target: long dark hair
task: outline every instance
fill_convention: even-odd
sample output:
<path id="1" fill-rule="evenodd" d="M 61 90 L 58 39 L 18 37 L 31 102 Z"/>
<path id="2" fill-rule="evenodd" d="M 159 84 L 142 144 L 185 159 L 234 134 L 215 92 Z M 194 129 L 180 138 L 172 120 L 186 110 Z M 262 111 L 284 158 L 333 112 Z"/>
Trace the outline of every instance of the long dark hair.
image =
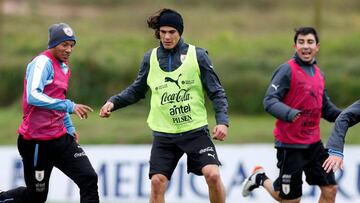
<path id="1" fill-rule="evenodd" d="M 171 9 L 165 8 L 159 10 L 150 16 L 148 17 L 147 21 L 148 27 L 154 30 L 155 31 L 154 36 L 155 34 L 155 38 L 160 39 L 159 26 L 159 24 L 158 26 L 160 16 L 164 13 L 170 12 L 174 12 L 177 13 L 176 11 Z"/>

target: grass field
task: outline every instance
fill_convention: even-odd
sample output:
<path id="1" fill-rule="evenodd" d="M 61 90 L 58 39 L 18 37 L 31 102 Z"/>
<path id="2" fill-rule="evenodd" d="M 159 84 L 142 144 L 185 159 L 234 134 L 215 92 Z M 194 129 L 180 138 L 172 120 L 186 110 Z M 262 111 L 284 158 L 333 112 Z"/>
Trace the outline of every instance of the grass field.
<path id="1" fill-rule="evenodd" d="M 112 118 L 107 119 L 103 119 L 98 116 L 98 108 L 91 114 L 87 120 L 81 120 L 74 116 L 72 118 L 79 134 L 81 144 L 142 144 L 151 143 L 152 137 L 150 134 L 151 132 L 146 123 L 147 110 L 135 105 L 134 106 L 113 112 Z M 274 119 L 268 115 L 244 115 L 230 114 L 230 125 L 228 139 L 224 142 L 215 142 L 218 144 L 233 144 L 256 143 L 269 143 L 273 142 L 273 138 L 272 131 L 274 123 Z M 1 131 L 0 138 L 0 145 L 15 145 L 17 136 L 16 131 L 21 119 L 21 112 L 14 107 L 9 108 L 0 109 L 0 127 Z M 346 144 L 360 144 L 360 125 L 356 125 L 349 130 L 346 140 Z M 323 120 L 321 124 L 323 140 L 325 143 L 333 125 Z M 209 115 L 210 128 L 214 127 L 214 117 Z"/>
<path id="2" fill-rule="evenodd" d="M 205 2 L 198 0 L 191 0 L 174 1 L 164 0 L 150 1 L 146 0 L 130 1 L 109 0 L 105 1 L 87 0 L 77 0 L 19 1 L 7 0 L 3 2 L 24 2 L 24 6 L 31 2 L 30 8 L 22 13 L 19 9 L 5 12 L 0 21 L 0 83 L 0 106 L 10 105 L 20 99 L 25 66 L 33 56 L 46 48 L 47 37 L 47 27 L 54 22 L 66 22 L 74 27 L 78 42 L 70 61 L 72 72 L 69 93 L 72 99 L 99 107 L 105 98 L 124 88 L 134 80 L 145 51 L 158 45 L 151 30 L 146 27 L 146 19 L 152 13 L 162 7 L 176 8 L 183 14 L 185 26 L 183 37 L 185 41 L 207 49 L 216 71 L 226 91 L 229 101 L 231 113 L 262 113 L 261 98 L 276 67 L 291 57 L 294 51 L 292 46 L 293 29 L 300 26 L 319 26 L 319 33 L 321 37 L 321 47 L 319 55 L 319 65 L 325 72 L 329 94 L 335 103 L 344 106 L 348 105 L 357 99 L 360 85 L 357 81 L 360 75 L 360 62 L 357 58 L 360 54 L 360 16 L 358 0 L 348 0 L 344 2 L 332 0 L 323 1 L 322 12 L 316 12 L 313 0 L 294 1 L 268 0 L 217 0 Z M 319 24 L 315 23 L 315 14 L 322 14 Z M 19 32 L 19 27 L 23 28 L 25 32 Z"/>

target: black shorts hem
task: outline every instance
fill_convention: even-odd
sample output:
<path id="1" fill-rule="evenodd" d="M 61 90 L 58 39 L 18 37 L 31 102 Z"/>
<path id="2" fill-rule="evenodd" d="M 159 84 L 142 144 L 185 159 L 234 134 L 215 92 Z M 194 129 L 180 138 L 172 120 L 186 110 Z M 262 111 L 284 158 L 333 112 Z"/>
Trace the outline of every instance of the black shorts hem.
<path id="1" fill-rule="evenodd" d="M 202 168 L 208 165 L 217 165 L 218 167 L 221 166 L 221 163 L 219 162 L 215 163 L 208 163 L 204 164 L 198 168 L 194 169 L 190 169 L 186 172 L 189 173 L 187 174 L 192 173 L 199 176 L 203 176 L 203 173 L 201 172 Z"/>
<path id="2" fill-rule="evenodd" d="M 285 196 L 280 194 L 282 193 L 279 193 L 279 197 L 284 200 L 294 200 L 302 197 L 302 195 L 298 196 L 297 195 L 295 196 Z"/>
<path id="3" fill-rule="evenodd" d="M 153 172 L 149 172 L 149 179 L 151 179 L 153 175 L 158 174 L 164 175 L 166 178 L 167 176 L 167 178 L 170 182 L 171 178 L 171 175 L 167 174 L 166 172 L 156 171 L 151 171 Z"/>

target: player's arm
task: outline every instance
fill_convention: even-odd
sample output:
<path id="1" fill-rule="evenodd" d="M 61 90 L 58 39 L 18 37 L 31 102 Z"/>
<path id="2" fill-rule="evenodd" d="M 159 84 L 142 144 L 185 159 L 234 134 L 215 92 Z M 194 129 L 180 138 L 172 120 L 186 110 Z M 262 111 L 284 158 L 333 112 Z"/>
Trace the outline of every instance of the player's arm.
<path id="1" fill-rule="evenodd" d="M 348 129 L 352 126 L 356 124 L 360 121 L 360 100 L 358 100 L 342 112 L 335 121 L 335 123 L 327 144 L 326 147 L 328 148 L 329 158 L 325 161 L 323 165 L 324 169 L 328 172 L 332 170 L 335 171 L 339 168 L 343 168 L 343 154 L 345 139 Z"/>
<path id="2" fill-rule="evenodd" d="M 54 79 L 54 72 L 51 61 L 46 57 L 41 55 L 36 58 L 28 65 L 26 75 L 26 96 L 28 104 L 42 108 L 61 111 L 71 113 L 75 113 L 79 118 L 83 119 L 88 117 L 88 112 L 94 111 L 89 106 L 81 104 L 76 104 L 70 100 L 66 99 L 61 99 L 53 98 L 44 93 L 45 86 L 51 84 Z"/>
<path id="3" fill-rule="evenodd" d="M 34 61 L 29 64 L 27 68 L 26 79 L 26 96 L 28 104 L 39 107 L 49 109 L 62 111 L 67 112 L 73 112 L 74 107 L 75 103 L 67 99 L 61 100 L 63 99 L 58 99 L 50 97 L 44 93 L 45 86 L 52 83 L 54 75 L 54 73 L 51 62 L 47 57 L 43 56 L 38 56 Z"/>
<path id="4" fill-rule="evenodd" d="M 360 100 L 358 100 L 350 106 L 345 109 L 338 117 L 336 120 L 332 131 L 327 144 L 327 148 L 338 152 L 343 153 L 344 144 L 345 142 L 345 138 L 348 128 L 356 124 L 360 121 Z"/>
<path id="5" fill-rule="evenodd" d="M 285 96 L 290 89 L 291 75 L 291 69 L 289 64 L 285 63 L 280 66 L 274 73 L 263 100 L 264 109 L 270 114 L 276 118 L 285 121 L 290 122 L 294 122 L 300 115 L 301 111 L 297 109 L 294 109 L 282 102 Z"/>
<path id="6" fill-rule="evenodd" d="M 149 88 L 147 84 L 147 77 L 149 72 L 149 68 L 150 64 L 149 65 L 150 57 L 150 53 L 146 53 L 140 67 L 136 80 L 129 86 L 124 90 L 117 94 L 109 98 L 107 101 L 113 103 L 113 107 L 111 111 L 128 106 L 137 102 L 141 99 L 145 98 L 146 92 L 147 92 Z"/>
<path id="7" fill-rule="evenodd" d="M 66 113 L 64 119 L 64 124 L 66 128 L 68 134 L 73 135 L 74 137 L 74 135 L 76 131 L 76 130 L 73 124 L 69 113 Z"/>
<path id="8" fill-rule="evenodd" d="M 216 125 L 212 130 L 213 138 L 222 141 L 226 138 L 228 131 L 229 120 L 228 115 L 228 104 L 227 99 L 224 88 L 223 88 L 217 75 L 214 70 L 213 66 L 209 57 L 205 50 L 200 48 L 196 48 L 197 54 L 197 58 L 200 70 L 200 78 L 205 91 L 208 97 L 212 102 L 215 113 Z"/>

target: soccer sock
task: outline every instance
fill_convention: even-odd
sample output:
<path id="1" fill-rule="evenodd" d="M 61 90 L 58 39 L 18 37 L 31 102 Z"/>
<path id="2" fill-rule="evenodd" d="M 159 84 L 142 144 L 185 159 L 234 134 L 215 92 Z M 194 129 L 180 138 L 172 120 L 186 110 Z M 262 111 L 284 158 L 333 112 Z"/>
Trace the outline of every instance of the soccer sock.
<path id="1" fill-rule="evenodd" d="M 265 173 L 260 173 L 262 174 L 258 174 L 257 173 L 256 178 L 255 180 L 257 185 L 259 186 L 263 186 L 265 180 L 269 179 L 266 175 Z"/>

